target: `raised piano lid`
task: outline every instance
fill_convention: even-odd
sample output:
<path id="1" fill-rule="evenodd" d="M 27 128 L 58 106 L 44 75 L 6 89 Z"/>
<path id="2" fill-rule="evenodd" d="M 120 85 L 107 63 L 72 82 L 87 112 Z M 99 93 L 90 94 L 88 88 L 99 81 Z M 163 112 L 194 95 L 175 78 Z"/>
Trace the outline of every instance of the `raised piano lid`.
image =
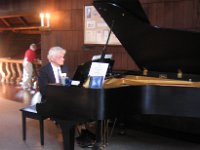
<path id="1" fill-rule="evenodd" d="M 112 30 L 121 43 L 132 58 L 137 64 L 141 69 L 146 68 L 150 71 L 169 72 L 177 73 L 180 69 L 183 73 L 200 75 L 200 54 L 199 56 L 200 48 L 200 33 L 198 32 L 184 31 L 164 28 L 160 28 L 152 26 L 149 21 L 139 1 L 137 0 L 94 0 L 93 4 L 109 26 L 111 27 L 112 23 L 114 23 Z"/>

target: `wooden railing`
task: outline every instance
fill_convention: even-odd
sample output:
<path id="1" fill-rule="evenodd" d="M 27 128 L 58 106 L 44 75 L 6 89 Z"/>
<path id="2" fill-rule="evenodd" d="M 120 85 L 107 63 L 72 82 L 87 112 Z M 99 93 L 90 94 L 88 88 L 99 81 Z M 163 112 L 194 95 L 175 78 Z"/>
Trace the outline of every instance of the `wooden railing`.
<path id="1" fill-rule="evenodd" d="M 21 59 L 2 58 L 0 58 L 0 82 L 3 83 L 10 84 L 14 84 L 19 85 L 22 80 L 23 68 L 22 63 L 23 65 L 23 60 Z M 34 80 L 37 75 L 38 71 L 41 66 L 41 61 L 39 60 L 34 63 L 34 69 L 33 78 Z"/>

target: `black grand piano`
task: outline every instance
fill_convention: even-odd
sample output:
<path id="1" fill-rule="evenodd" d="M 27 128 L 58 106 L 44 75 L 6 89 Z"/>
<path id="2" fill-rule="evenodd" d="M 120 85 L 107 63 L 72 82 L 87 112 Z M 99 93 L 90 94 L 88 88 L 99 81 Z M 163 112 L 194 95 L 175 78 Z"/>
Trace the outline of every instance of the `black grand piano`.
<path id="1" fill-rule="evenodd" d="M 198 52 L 200 49 L 200 33 L 155 27 L 151 25 L 138 0 L 94 0 L 94 5 L 98 11 L 110 27 L 112 26 L 112 30 L 120 41 L 129 54 L 142 70 L 137 72 L 132 71 L 122 72 L 115 72 L 105 80 L 104 88 L 100 89 L 94 89 L 72 86 L 68 87 L 64 86 L 48 85 L 46 98 L 46 102 L 37 105 L 37 111 L 42 114 L 50 116 L 58 119 L 63 132 L 64 142 L 64 149 L 69 150 L 74 149 L 74 125 L 78 122 L 91 120 L 98 121 L 110 118 L 132 118 L 137 114 L 167 116 L 191 118 L 200 118 L 200 62 Z"/>

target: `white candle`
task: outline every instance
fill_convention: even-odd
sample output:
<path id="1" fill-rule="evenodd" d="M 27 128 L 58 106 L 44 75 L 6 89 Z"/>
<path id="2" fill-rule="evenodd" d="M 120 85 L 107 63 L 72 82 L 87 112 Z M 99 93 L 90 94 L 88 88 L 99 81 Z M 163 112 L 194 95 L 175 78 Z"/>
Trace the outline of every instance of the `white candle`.
<path id="1" fill-rule="evenodd" d="M 41 25 L 43 28 L 44 26 L 44 13 L 40 13 Z"/>
<path id="2" fill-rule="evenodd" d="M 50 14 L 48 13 L 46 13 L 46 15 L 47 27 L 50 27 Z"/>

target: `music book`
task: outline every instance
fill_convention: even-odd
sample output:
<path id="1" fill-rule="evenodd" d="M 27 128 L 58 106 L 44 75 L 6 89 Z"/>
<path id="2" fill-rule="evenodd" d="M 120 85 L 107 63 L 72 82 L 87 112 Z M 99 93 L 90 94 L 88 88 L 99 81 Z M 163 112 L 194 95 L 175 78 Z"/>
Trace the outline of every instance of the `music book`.
<path id="1" fill-rule="evenodd" d="M 99 89 L 103 87 L 103 85 L 104 77 L 102 76 L 91 76 L 90 78 L 89 87 L 95 89 Z"/>

